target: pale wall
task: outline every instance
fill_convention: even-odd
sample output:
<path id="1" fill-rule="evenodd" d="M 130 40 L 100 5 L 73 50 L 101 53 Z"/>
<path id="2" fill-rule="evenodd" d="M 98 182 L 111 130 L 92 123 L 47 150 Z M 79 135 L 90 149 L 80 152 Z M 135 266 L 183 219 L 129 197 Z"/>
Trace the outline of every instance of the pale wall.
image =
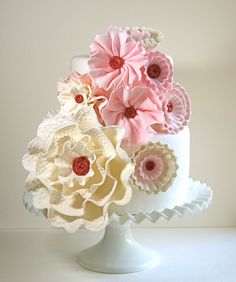
<path id="1" fill-rule="evenodd" d="M 53 0 L 49 1 L 15 0 L 0 0 L 0 7 L 0 102 L 1 132 L 0 146 L 1 162 L 0 227 L 39 227 L 48 225 L 41 219 L 29 214 L 23 209 L 21 198 L 26 174 L 21 165 L 21 159 L 26 149 L 26 144 L 35 136 L 37 125 L 49 110 L 57 109 L 56 90 L 56 81 L 67 74 L 71 57 L 75 55 L 86 54 L 90 43 L 96 33 L 103 33 L 108 25 L 148 26 L 162 30 L 166 37 L 160 48 L 172 56 L 175 63 L 175 80 L 185 86 L 191 97 L 193 114 L 190 125 L 191 133 L 191 177 L 210 183 L 214 191 L 214 200 L 210 208 L 201 214 L 172 222 L 169 226 L 236 226 L 236 220 L 235 152 L 236 92 L 236 61 L 235 50 L 236 44 L 235 19 L 236 1 L 137 1 L 111 0 L 107 1 Z M 154 226 L 167 226 L 166 223 Z"/>

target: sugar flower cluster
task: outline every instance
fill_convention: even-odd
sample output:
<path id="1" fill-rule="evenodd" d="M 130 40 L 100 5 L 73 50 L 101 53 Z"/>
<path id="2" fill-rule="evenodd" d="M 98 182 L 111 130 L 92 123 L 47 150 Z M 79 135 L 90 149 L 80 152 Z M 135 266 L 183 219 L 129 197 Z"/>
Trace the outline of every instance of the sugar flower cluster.
<path id="1" fill-rule="evenodd" d="M 23 166 L 29 172 L 26 182 L 26 189 L 33 195 L 33 204 L 36 209 L 43 210 L 52 226 L 63 227 L 69 232 L 75 232 L 81 225 L 90 230 L 99 230 L 105 227 L 108 222 L 110 205 L 127 205 L 132 199 L 132 190 L 137 189 L 142 192 L 151 193 L 165 192 L 172 184 L 177 174 L 178 165 L 174 151 L 165 144 L 148 142 L 148 135 L 152 132 L 159 134 L 176 134 L 186 126 L 190 118 L 190 102 L 187 94 L 183 87 L 173 82 L 173 70 L 171 58 L 157 50 L 158 45 L 163 37 L 161 33 L 151 29 L 141 28 L 122 28 L 110 27 L 104 35 L 97 35 L 94 41 L 90 46 L 89 73 L 81 74 L 73 72 L 65 79 L 58 82 L 57 96 L 61 107 L 57 114 L 48 116 L 39 126 L 37 136 L 28 144 L 28 151 L 23 158 Z"/>
<path id="2" fill-rule="evenodd" d="M 148 141 L 148 132 L 150 132 L 150 128 L 160 134 L 164 133 L 168 133 L 172 134 L 177 133 L 189 122 L 190 116 L 190 103 L 189 98 L 184 88 L 173 82 L 173 68 L 171 58 L 158 50 L 157 51 L 158 44 L 162 37 L 161 33 L 151 30 L 143 28 L 122 28 L 110 27 L 107 31 L 105 35 L 97 35 L 94 41 L 90 46 L 89 73 L 94 80 L 98 87 L 106 91 L 106 106 L 100 109 L 100 113 L 106 125 L 119 125 L 125 127 L 125 138 L 132 144 L 139 144 Z"/>

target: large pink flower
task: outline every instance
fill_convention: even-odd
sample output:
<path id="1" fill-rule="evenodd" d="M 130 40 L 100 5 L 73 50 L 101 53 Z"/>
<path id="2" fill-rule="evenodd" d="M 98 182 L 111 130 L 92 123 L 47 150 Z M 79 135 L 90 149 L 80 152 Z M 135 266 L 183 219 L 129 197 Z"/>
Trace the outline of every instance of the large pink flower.
<path id="1" fill-rule="evenodd" d="M 117 125 L 121 126 L 125 128 L 125 136 L 128 140 L 130 144 L 134 144 L 141 143 L 147 141 L 147 127 L 155 123 L 162 123 L 164 120 L 161 103 L 157 95 L 151 88 L 145 87 L 139 86 L 141 87 L 135 87 L 131 89 L 125 89 L 121 88 L 116 90 L 112 93 L 108 102 L 107 106 L 103 109 L 102 114 L 104 120 L 107 125 Z"/>
<path id="2" fill-rule="evenodd" d="M 165 120 L 163 124 L 157 124 L 151 126 L 156 132 L 161 133 L 173 134 L 177 133 L 185 127 L 188 123 L 190 119 L 191 110 L 189 97 L 184 88 L 177 84 L 170 84 L 167 88 L 162 90 L 159 96 L 162 103 L 162 108 L 164 115 Z"/>
<path id="3" fill-rule="evenodd" d="M 164 54 L 158 51 L 154 51 L 149 53 L 147 65 L 142 68 L 143 73 L 144 77 L 143 77 L 145 84 L 154 86 L 160 89 L 161 88 L 166 86 L 173 81 L 173 74 L 172 65 L 170 59 Z"/>
<path id="4" fill-rule="evenodd" d="M 125 87 L 129 86 L 134 83 L 135 80 L 140 80 L 142 76 L 140 68 L 145 65 L 147 61 L 145 57 L 145 51 L 141 44 L 132 39 L 127 43 L 128 36 L 127 32 L 118 29 L 114 27 L 110 27 L 105 35 L 96 35 L 95 40 L 90 46 L 90 58 L 88 62 L 89 67 L 90 71 L 90 75 L 93 77 L 100 88 L 104 88 L 105 90 L 112 89 L 116 89 L 122 86 Z"/>

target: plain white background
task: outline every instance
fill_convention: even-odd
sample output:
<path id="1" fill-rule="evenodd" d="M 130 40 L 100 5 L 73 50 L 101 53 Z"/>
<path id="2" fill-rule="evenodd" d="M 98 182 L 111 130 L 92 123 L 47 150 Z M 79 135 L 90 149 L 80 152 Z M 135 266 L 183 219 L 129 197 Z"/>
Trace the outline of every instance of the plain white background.
<path id="1" fill-rule="evenodd" d="M 209 183 L 215 192 L 212 206 L 204 213 L 168 223 L 160 223 L 155 225 L 145 224 L 152 227 L 169 226 L 211 226 L 236 226 L 235 147 L 236 131 L 235 127 L 236 117 L 236 62 L 235 49 L 236 45 L 235 18 L 236 1 L 226 0 L 189 1 L 185 0 L 169 1 L 149 0 L 145 1 L 105 0 L 96 1 L 64 0 L 35 1 L 27 0 L 0 0 L 0 115 L 1 127 L 0 150 L 1 161 L 0 170 L 1 183 L 0 206 L 0 228 L 22 228 L 47 227 L 47 223 L 43 220 L 27 213 L 22 206 L 22 196 L 26 174 L 21 165 L 21 159 L 26 150 L 26 145 L 35 135 L 38 124 L 49 110 L 57 109 L 56 88 L 57 80 L 68 75 L 71 56 L 87 54 L 89 45 L 96 33 L 104 33 L 109 24 L 121 26 L 144 26 L 159 29 L 165 34 L 165 39 L 159 48 L 174 58 L 174 79 L 183 85 L 189 93 L 192 103 L 192 117 L 190 125 L 191 135 L 191 177 Z"/>

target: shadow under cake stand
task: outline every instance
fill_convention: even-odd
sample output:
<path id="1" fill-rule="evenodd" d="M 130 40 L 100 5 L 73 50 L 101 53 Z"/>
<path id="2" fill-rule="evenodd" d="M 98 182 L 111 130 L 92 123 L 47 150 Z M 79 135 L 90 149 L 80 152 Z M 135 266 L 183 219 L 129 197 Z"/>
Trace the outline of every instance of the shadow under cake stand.
<path id="1" fill-rule="evenodd" d="M 189 179 L 187 201 L 183 204 L 170 209 L 165 209 L 160 212 L 154 211 L 151 213 L 143 213 L 133 214 L 127 213 L 123 215 L 112 214 L 109 219 L 109 223 L 105 229 L 104 237 L 95 245 L 84 250 L 79 253 L 78 262 L 79 264 L 87 269 L 94 271 L 106 273 L 128 273 L 141 271 L 153 267 L 157 265 L 159 260 L 158 254 L 143 246 L 135 240 L 131 232 L 130 224 L 133 223 L 139 224 L 146 219 L 154 223 L 162 218 L 168 221 L 172 219 L 175 216 L 183 217 L 185 215 L 199 212 L 208 207 L 212 199 L 212 191 L 210 187 L 203 183 Z M 29 193 L 24 193 L 24 204 L 27 209 L 39 215 L 40 212 L 33 208 Z"/>

